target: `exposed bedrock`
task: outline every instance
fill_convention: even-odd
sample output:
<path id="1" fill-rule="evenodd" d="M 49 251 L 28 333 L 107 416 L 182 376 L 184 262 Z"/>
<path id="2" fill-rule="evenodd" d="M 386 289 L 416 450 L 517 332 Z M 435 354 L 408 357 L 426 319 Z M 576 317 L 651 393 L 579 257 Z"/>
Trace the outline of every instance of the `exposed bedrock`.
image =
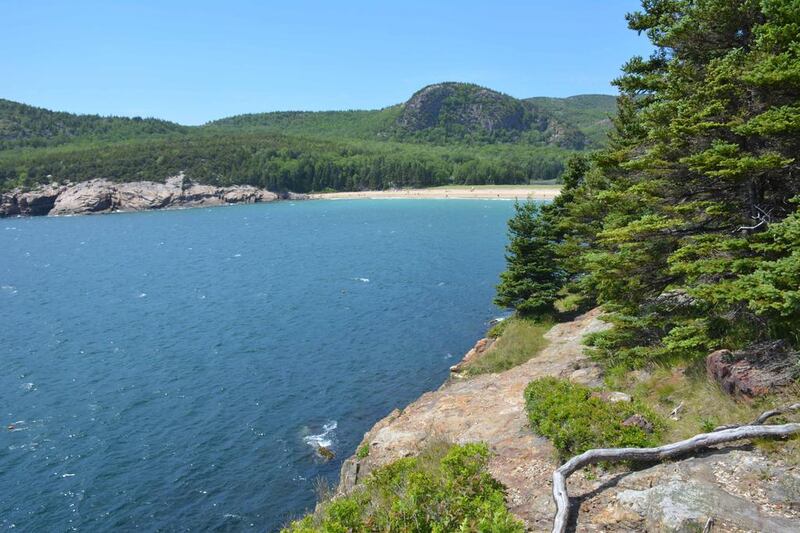
<path id="1" fill-rule="evenodd" d="M 366 433 L 359 447 L 368 449 L 367 456 L 349 458 L 343 463 L 338 494 L 351 492 L 375 468 L 422 451 L 431 440 L 458 443 L 484 441 L 494 453 L 488 467 L 492 475 L 507 487 L 507 507 L 524 522 L 528 531 L 550 531 L 555 511 L 552 495 L 552 473 L 559 465 L 552 443 L 530 431 L 522 394 L 529 381 L 550 375 L 593 386 L 602 385 L 602 370 L 583 353 L 582 337 L 607 327 L 596 310 L 554 327 L 545 335 L 551 343 L 536 356 L 521 365 L 501 373 L 480 375 L 469 379 L 452 379 L 436 391 L 428 392 L 402 410 L 395 410 Z M 699 456 L 625 472 L 599 470 L 594 477 L 577 474 L 569 478 L 569 489 L 577 515 L 572 520 L 577 532 L 662 532 L 702 531 L 711 518 L 712 531 L 800 531 L 800 469 L 754 447 L 725 447 L 709 450 Z M 600 394 L 607 401 L 630 401 L 630 397 L 615 391 Z M 470 360 L 492 349 L 483 340 L 469 353 Z M 640 416 L 628 423 L 647 424 Z"/>
<path id="2" fill-rule="evenodd" d="M 70 215 L 124 211 L 136 211 L 171 208 L 222 205 L 226 204 L 271 202 L 280 199 L 300 200 L 308 198 L 305 194 L 287 193 L 278 194 L 252 186 L 236 186 L 222 187 L 196 184 L 182 174 L 167 179 L 164 183 L 143 181 L 139 182 L 115 183 L 101 178 L 75 184 L 42 186 L 31 191 L 13 190 L 0 196 L 0 217 L 13 216 Z"/>

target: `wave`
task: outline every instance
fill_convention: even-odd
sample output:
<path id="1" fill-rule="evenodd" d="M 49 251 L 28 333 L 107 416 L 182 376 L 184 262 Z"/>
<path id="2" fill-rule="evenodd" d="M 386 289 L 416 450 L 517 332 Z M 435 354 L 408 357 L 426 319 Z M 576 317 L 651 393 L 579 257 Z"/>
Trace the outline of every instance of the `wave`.
<path id="1" fill-rule="evenodd" d="M 3 285 L 1 286 L 0 287 L 0 291 L 5 292 L 11 294 L 17 294 L 17 290 L 15 286 L 9 285 Z"/>
<path id="2" fill-rule="evenodd" d="M 333 433 L 334 433 L 338 426 L 337 421 L 333 420 L 323 425 L 321 433 L 307 436 L 303 438 L 304 442 L 316 449 L 323 447 L 325 448 L 329 448 L 333 445 L 334 437 Z"/>

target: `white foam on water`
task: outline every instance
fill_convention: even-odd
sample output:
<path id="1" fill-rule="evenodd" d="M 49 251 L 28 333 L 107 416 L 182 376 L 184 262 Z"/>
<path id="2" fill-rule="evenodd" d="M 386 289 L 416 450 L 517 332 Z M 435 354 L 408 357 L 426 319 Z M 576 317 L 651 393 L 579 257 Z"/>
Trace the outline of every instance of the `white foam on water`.
<path id="1" fill-rule="evenodd" d="M 22 390 L 28 391 L 35 390 L 34 387 L 34 383 L 30 382 L 26 383 L 24 383 L 20 385 L 20 388 L 24 389 Z"/>
<path id="2" fill-rule="evenodd" d="M 12 432 L 25 431 L 29 429 L 25 420 L 19 420 L 8 425 L 8 430 Z"/>
<path id="3" fill-rule="evenodd" d="M 337 421 L 333 420 L 323 425 L 323 429 L 322 433 L 307 436 L 303 439 L 305 443 L 315 448 L 316 449 L 321 447 L 330 448 L 333 444 L 333 432 L 337 429 L 338 425 Z"/>
<path id="4" fill-rule="evenodd" d="M 0 291 L 10 294 L 17 294 L 17 290 L 15 286 L 9 285 L 4 285 L 0 286 Z"/>
<path id="5" fill-rule="evenodd" d="M 147 295 L 147 293 L 139 293 L 137 296 L 137 298 L 145 298 Z"/>
<path id="6" fill-rule="evenodd" d="M 369 283 L 371 279 L 367 278 L 359 277 L 357 278 L 352 278 L 356 281 L 359 281 L 365 283 Z"/>
<path id="7" fill-rule="evenodd" d="M 77 474 L 71 473 L 65 473 L 60 477 L 65 478 L 73 477 Z"/>

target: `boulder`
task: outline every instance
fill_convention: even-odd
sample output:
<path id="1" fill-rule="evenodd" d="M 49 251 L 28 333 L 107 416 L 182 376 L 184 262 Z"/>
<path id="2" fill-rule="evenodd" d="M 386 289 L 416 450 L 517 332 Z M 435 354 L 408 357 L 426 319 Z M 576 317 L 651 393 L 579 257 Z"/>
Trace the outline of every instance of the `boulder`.
<path id="1" fill-rule="evenodd" d="M 795 382 L 798 376 L 800 353 L 791 349 L 786 341 L 771 341 L 752 345 L 745 349 L 734 352 L 727 350 L 718 350 L 710 354 L 706 360 L 706 367 L 709 378 L 717 382 L 723 390 L 733 395 L 751 398 L 768 394 Z"/>
<path id="2" fill-rule="evenodd" d="M 65 215 L 95 213 L 109 210 L 114 207 L 115 189 L 114 184 L 106 180 L 100 179 L 90 180 L 69 186 L 55 198 L 54 205 L 48 214 L 55 215 Z"/>
<path id="3" fill-rule="evenodd" d="M 638 427 L 646 433 L 652 433 L 654 429 L 652 423 L 648 421 L 645 417 L 639 414 L 634 414 L 621 423 L 624 426 L 633 426 Z"/>
<path id="4" fill-rule="evenodd" d="M 181 195 L 177 200 L 178 205 L 185 206 L 204 206 L 221 205 L 225 203 L 223 199 L 224 191 L 220 188 L 210 185 L 201 185 L 192 183 L 185 187 L 185 184 Z"/>
<path id="5" fill-rule="evenodd" d="M 330 448 L 323 446 L 319 446 L 317 452 L 325 461 L 329 461 L 335 458 L 335 454 Z"/>
<path id="6" fill-rule="evenodd" d="M 0 218 L 5 217 L 19 215 L 20 213 L 19 206 L 17 200 L 16 194 L 12 192 L 7 194 L 0 194 Z"/>
<path id="7" fill-rule="evenodd" d="M 116 209 L 127 211 L 136 211 L 152 209 L 159 209 L 171 205 L 175 198 L 179 197 L 181 193 L 181 186 L 151 182 L 132 182 L 116 185 L 115 204 Z"/>
<path id="8" fill-rule="evenodd" d="M 225 203 L 256 203 L 275 201 L 279 197 L 274 193 L 251 186 L 237 186 L 225 188 L 223 194 L 223 199 Z"/>

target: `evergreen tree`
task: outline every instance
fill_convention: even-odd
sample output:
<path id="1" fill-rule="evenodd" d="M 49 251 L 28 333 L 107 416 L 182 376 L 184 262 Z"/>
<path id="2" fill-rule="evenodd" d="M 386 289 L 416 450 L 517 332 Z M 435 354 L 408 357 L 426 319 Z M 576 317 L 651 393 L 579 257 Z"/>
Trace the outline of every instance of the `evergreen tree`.
<path id="1" fill-rule="evenodd" d="M 553 205 L 551 226 L 556 228 L 558 262 L 571 276 L 570 288 L 603 305 L 616 327 L 596 337 L 597 352 L 613 364 L 636 366 L 651 361 L 698 357 L 717 347 L 737 348 L 769 337 L 796 341 L 800 302 L 792 285 L 799 278 L 800 261 L 793 250 L 798 224 L 792 199 L 800 193 L 800 0 L 643 0 L 641 11 L 628 16 L 630 28 L 648 35 L 657 50 L 648 58 L 637 57 L 628 62 L 616 83 L 621 91 L 618 114 L 608 148 L 594 157 L 561 206 Z"/>
<path id="2" fill-rule="evenodd" d="M 507 270 L 501 274 L 501 283 L 497 286 L 496 305 L 513 308 L 522 316 L 540 317 L 554 312 L 553 306 L 562 283 L 563 274 L 556 263 L 555 248 L 555 233 L 550 217 L 546 216 L 541 206 L 532 202 L 520 203 L 515 204 L 516 214 L 508 223 L 510 241 L 507 247 Z"/>

